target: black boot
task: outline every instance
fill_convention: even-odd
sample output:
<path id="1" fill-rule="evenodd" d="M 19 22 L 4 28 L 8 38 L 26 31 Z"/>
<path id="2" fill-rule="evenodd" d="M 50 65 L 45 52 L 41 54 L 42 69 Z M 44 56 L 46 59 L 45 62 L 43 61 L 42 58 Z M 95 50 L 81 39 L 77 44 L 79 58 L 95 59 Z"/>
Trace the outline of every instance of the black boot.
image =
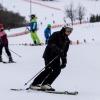
<path id="1" fill-rule="evenodd" d="M 34 45 L 38 44 L 36 43 L 38 42 L 34 41 Z"/>
<path id="2" fill-rule="evenodd" d="M 15 63 L 13 60 L 11 56 L 9 56 L 9 63 Z"/>

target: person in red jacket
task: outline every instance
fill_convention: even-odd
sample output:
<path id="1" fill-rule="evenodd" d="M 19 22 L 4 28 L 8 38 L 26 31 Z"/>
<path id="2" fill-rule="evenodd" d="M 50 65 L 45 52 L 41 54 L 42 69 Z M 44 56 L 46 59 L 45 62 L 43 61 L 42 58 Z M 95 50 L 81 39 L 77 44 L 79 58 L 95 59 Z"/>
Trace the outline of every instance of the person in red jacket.
<path id="1" fill-rule="evenodd" d="M 2 54 L 3 46 L 5 48 L 5 52 L 6 52 L 9 59 L 9 62 L 14 62 L 12 58 L 11 54 L 9 50 L 8 43 L 7 35 L 4 30 L 3 24 L 0 24 L 0 62 L 4 61 L 2 59 Z"/>

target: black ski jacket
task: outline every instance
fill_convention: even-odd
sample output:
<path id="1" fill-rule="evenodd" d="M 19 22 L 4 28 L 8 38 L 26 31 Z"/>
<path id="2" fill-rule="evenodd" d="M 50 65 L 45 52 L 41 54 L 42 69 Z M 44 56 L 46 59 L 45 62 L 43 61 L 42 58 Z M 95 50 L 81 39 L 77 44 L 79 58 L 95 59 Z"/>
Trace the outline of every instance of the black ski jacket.
<path id="1" fill-rule="evenodd" d="M 68 50 L 69 48 L 70 41 L 68 37 L 64 32 L 63 30 L 55 32 L 50 36 L 50 37 L 48 41 L 48 43 L 45 49 L 43 56 L 44 59 L 50 61 L 55 57 L 58 55 L 60 55 L 60 57 L 62 61 L 63 64 L 66 64 L 67 62 L 67 58 L 66 60 Z"/>

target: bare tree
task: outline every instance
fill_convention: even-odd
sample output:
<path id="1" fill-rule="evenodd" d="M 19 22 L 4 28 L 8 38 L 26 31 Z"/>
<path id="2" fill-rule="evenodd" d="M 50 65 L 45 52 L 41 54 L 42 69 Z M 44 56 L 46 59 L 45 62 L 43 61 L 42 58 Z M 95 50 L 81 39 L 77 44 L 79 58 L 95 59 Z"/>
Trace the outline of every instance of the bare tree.
<path id="1" fill-rule="evenodd" d="M 83 18 L 84 20 L 85 13 L 85 9 L 82 5 L 78 4 L 80 5 L 77 7 L 77 18 L 80 22 L 81 25 Z"/>
<path id="2" fill-rule="evenodd" d="M 68 6 L 70 7 L 65 8 L 65 11 L 66 17 L 70 18 L 72 24 L 72 26 L 75 19 L 76 11 L 74 8 L 73 3 L 72 3 Z"/>

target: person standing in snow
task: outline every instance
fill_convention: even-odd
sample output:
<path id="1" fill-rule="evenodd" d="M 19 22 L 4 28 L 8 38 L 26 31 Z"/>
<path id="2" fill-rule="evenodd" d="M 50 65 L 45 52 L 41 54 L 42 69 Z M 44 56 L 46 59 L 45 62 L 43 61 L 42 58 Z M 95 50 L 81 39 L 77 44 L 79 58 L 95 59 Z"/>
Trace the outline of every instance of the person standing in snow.
<path id="1" fill-rule="evenodd" d="M 2 51 L 4 46 L 6 52 L 9 59 L 9 63 L 14 62 L 12 58 L 11 54 L 9 50 L 8 43 L 7 35 L 4 30 L 3 24 L 0 24 L 0 62 L 4 61 L 2 59 Z"/>
<path id="2" fill-rule="evenodd" d="M 48 43 L 45 49 L 43 56 L 45 63 L 45 70 L 38 75 L 34 80 L 30 86 L 31 89 L 37 89 L 50 90 L 54 91 L 55 89 L 51 87 L 52 84 L 56 78 L 57 78 L 61 71 L 61 69 L 65 68 L 67 63 L 67 54 L 69 47 L 70 44 L 72 44 L 72 42 L 69 38 L 68 36 L 72 33 L 73 28 L 67 26 L 63 26 L 65 27 L 61 27 L 63 28 L 59 31 L 54 32 L 50 37 L 48 41 Z"/>
<path id="3" fill-rule="evenodd" d="M 30 27 L 31 37 L 35 45 L 40 45 L 41 43 L 39 38 L 37 34 L 37 19 L 36 15 L 32 14 L 31 16 L 30 23 Z"/>
<path id="4" fill-rule="evenodd" d="M 50 36 L 51 36 L 51 24 L 48 24 L 45 30 L 44 31 L 45 40 L 45 44 L 47 44 Z"/>

